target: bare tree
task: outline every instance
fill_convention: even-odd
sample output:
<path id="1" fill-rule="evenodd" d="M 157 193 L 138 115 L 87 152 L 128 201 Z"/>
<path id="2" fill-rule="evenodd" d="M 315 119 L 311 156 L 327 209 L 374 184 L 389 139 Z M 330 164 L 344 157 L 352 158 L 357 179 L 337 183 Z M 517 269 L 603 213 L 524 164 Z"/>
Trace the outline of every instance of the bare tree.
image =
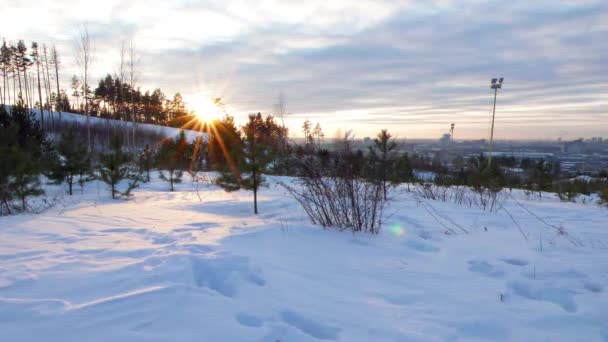
<path id="1" fill-rule="evenodd" d="M 54 67 L 55 71 L 56 89 L 57 93 L 56 94 L 58 100 L 60 95 L 59 74 L 60 58 L 55 45 L 54 44 L 51 50 L 51 63 Z M 63 102 L 59 101 L 56 101 L 56 109 L 59 113 L 59 121 L 61 121 L 61 113 L 63 110 L 61 103 Z"/>
<path id="2" fill-rule="evenodd" d="M 32 55 L 33 61 L 36 65 L 37 77 L 37 84 L 39 99 L 39 103 L 41 123 L 43 130 L 44 128 L 44 108 L 42 98 L 41 84 L 40 73 L 40 67 L 41 61 L 39 48 L 37 43 L 33 41 L 32 46 Z"/>
<path id="3" fill-rule="evenodd" d="M 121 41 L 120 56 L 120 61 L 118 70 L 115 73 L 115 79 L 117 79 L 119 85 L 118 90 L 119 94 L 118 98 L 122 101 L 124 101 L 124 86 L 126 75 L 127 70 L 126 55 L 126 51 L 125 40 Z M 125 141 L 128 148 L 134 149 L 134 143 L 132 147 L 132 145 L 130 142 L 130 133 L 128 127 L 125 125 L 121 125 L 121 129 L 125 135 Z M 122 113 L 124 107 L 119 104 L 118 111 L 121 119 L 124 117 Z M 115 114 L 117 113 L 117 108 L 116 103 L 114 106 Z"/>
<path id="4" fill-rule="evenodd" d="M 89 74 L 94 57 L 94 53 L 86 23 L 80 31 L 80 36 L 78 42 L 78 52 L 77 56 L 78 64 L 82 69 L 83 73 L 83 83 L 84 109 L 86 117 L 88 152 L 90 153 L 92 149 L 90 124 L 89 97 L 89 89 L 88 84 L 89 78 Z"/>
<path id="5" fill-rule="evenodd" d="M 285 98 L 283 92 L 280 92 L 278 96 L 277 102 L 275 105 L 275 110 L 276 114 L 281 120 L 281 124 L 283 129 L 282 131 L 285 136 L 281 137 L 281 141 L 280 148 L 281 155 L 284 155 L 288 144 L 287 140 L 288 138 L 285 133 L 287 132 L 285 125 L 284 117 L 286 114 L 286 103 Z"/>
<path id="6" fill-rule="evenodd" d="M 286 113 L 286 102 L 284 96 L 282 92 L 280 92 L 278 96 L 277 103 L 276 102 L 275 107 L 276 115 L 281 119 L 281 123 L 283 128 L 285 127 L 284 116 Z"/>
<path id="7" fill-rule="evenodd" d="M 136 54 L 134 46 L 131 40 L 129 47 L 129 58 L 127 63 L 129 76 L 129 82 L 131 99 L 131 115 L 130 115 L 132 123 L 132 139 L 133 149 L 135 149 L 136 143 L 136 123 L 135 102 L 134 97 L 136 77 Z"/>
<path id="8" fill-rule="evenodd" d="M 51 122 L 51 126 L 54 126 L 54 115 L 50 95 L 51 91 L 50 86 L 49 61 L 47 48 L 45 44 L 43 44 L 43 52 L 42 56 L 43 68 L 43 76 L 45 91 L 46 102 L 48 103 L 49 107 L 48 109 L 50 114 Z"/>

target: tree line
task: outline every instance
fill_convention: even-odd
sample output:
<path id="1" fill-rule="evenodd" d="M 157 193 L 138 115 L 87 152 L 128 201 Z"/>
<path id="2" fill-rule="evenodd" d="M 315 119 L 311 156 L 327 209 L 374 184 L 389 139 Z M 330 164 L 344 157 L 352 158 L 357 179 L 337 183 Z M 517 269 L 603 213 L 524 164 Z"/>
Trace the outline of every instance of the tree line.
<path id="1" fill-rule="evenodd" d="M 166 96 L 161 89 L 143 90 L 137 85 L 137 63 L 136 52 L 132 43 L 127 46 L 123 41 L 120 51 L 120 62 L 116 72 L 108 74 L 94 85 L 90 73 L 95 60 L 95 52 L 86 25 L 80 32 L 76 52 L 80 75 L 73 75 L 68 89 L 61 86 L 60 75 L 63 70 L 61 58 L 55 45 L 49 46 L 35 42 L 27 44 L 22 39 L 15 42 L 2 41 L 0 49 L 0 73 L 2 80 L 0 87 L 0 103 L 9 106 L 20 103 L 29 109 L 38 109 L 40 113 L 40 124 L 43 129 L 55 126 L 57 122 L 61 122 L 61 112 L 71 112 L 87 115 L 87 129 L 90 129 L 89 117 L 99 117 L 133 123 L 148 123 L 176 127 L 181 127 L 191 119 L 192 113 L 188 111 L 181 95 L 177 93 L 172 97 Z M 89 150 L 92 143 L 88 137 Z"/>
<path id="2" fill-rule="evenodd" d="M 495 158 L 490 165 L 484 155 L 454 162 L 451 168 L 437 164 L 437 159 L 426 159 L 414 154 L 400 152 L 398 144 L 388 130 L 381 130 L 369 146 L 356 148 L 351 133 L 345 134 L 334 148 L 328 149 L 321 143 L 323 135 L 320 124 L 301 145 L 288 139 L 288 130 L 271 115 L 251 114 L 245 124 L 239 127 L 230 115 L 208 123 L 206 134 L 201 133 L 194 141 L 188 140 L 184 131 L 174 137 L 151 137 L 144 149 L 132 149 L 126 144 L 124 135 L 117 131 L 108 138 L 108 144 L 101 150 L 91 151 L 86 147 L 86 132 L 65 128 L 57 138 L 51 140 L 38 119 L 21 99 L 8 110 L 0 106 L 0 160 L 4 161 L 0 166 L 0 213 L 6 214 L 31 210 L 29 199 L 44 194 L 44 183 L 64 184 L 68 195 L 72 195 L 77 187 L 83 188 L 86 182 L 97 180 L 106 184 L 112 199 L 128 198 L 141 183 L 149 182 L 156 173 L 159 179 L 167 183 L 167 191 L 175 191 L 186 174 L 194 182 L 200 181 L 204 171 L 213 171 L 213 182 L 229 192 L 241 189 L 252 191 L 253 213 L 259 213 L 258 195 L 264 186 L 266 175 L 286 175 L 295 177 L 297 186 L 282 184 L 303 206 L 313 222 L 326 226 L 377 233 L 383 221 L 383 210 L 391 198 L 391 191 L 401 184 L 418 184 L 423 190 L 431 184 L 442 187 L 466 187 L 479 194 L 484 207 L 491 209 L 497 205 L 496 196 L 505 188 L 523 188 L 531 194 L 554 190 L 563 200 L 570 200 L 580 193 L 597 192 L 606 203 L 606 181 L 588 183 L 559 181 L 559 165 L 543 161 L 524 160 L 518 163 L 508 158 Z M 434 179 L 418 179 L 413 170 L 436 170 Z M 513 165 L 525 168 L 525 175 L 516 176 L 508 171 Z M 304 123 L 303 132 L 310 131 L 311 124 Z"/>

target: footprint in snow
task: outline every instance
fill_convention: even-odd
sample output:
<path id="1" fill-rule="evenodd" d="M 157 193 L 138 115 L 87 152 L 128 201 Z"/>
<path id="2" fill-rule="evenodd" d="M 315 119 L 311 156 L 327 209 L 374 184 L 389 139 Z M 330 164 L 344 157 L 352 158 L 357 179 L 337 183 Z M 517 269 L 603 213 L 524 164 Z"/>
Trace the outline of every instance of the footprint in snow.
<path id="1" fill-rule="evenodd" d="M 521 259 L 513 258 L 505 258 L 501 260 L 508 264 L 516 266 L 525 266 L 529 264 L 529 262 L 525 260 Z"/>
<path id="2" fill-rule="evenodd" d="M 341 329 L 326 325 L 305 317 L 291 310 L 286 310 L 281 313 L 282 320 L 287 324 L 314 338 L 324 340 L 337 340 L 340 330 Z"/>
<path id="3" fill-rule="evenodd" d="M 218 224 L 211 222 L 193 222 L 195 223 L 190 223 L 186 225 L 194 228 L 179 228 L 172 230 L 177 232 L 179 231 L 183 231 L 202 230 L 206 230 L 210 228 L 218 226 L 216 225 Z"/>
<path id="4" fill-rule="evenodd" d="M 240 287 L 246 284 L 251 284 L 259 286 L 263 286 L 266 284 L 264 279 L 259 275 L 259 271 L 252 269 L 247 258 L 234 256 L 232 257 L 216 258 L 192 257 L 191 262 L 194 284 L 199 287 L 206 287 L 226 297 L 235 297 Z"/>
<path id="5" fill-rule="evenodd" d="M 510 284 L 510 286 L 514 293 L 520 296 L 531 300 L 551 302 L 559 306 L 567 312 L 577 312 L 577 305 L 573 298 L 573 292 L 569 290 L 555 287 L 537 282 L 514 282 Z"/>
<path id="6" fill-rule="evenodd" d="M 509 332 L 504 326 L 499 323 L 492 321 L 473 321 L 471 322 L 464 322 L 459 324 L 458 327 L 462 334 L 466 336 L 471 337 L 478 338 L 482 340 L 505 340 L 509 334 Z"/>
<path id="7" fill-rule="evenodd" d="M 236 314 L 235 318 L 241 325 L 249 327 L 261 327 L 264 323 L 264 321 L 260 318 L 256 316 L 241 312 Z"/>
<path id="8" fill-rule="evenodd" d="M 484 261 L 471 260 L 467 263 L 469 263 L 469 270 L 476 273 L 491 277 L 500 277 L 505 274 L 503 271 L 488 263 Z"/>
<path id="9" fill-rule="evenodd" d="M 421 252 L 438 252 L 439 248 L 435 246 L 421 241 L 413 240 L 409 240 L 406 242 L 406 246 L 414 250 Z"/>
<path id="10" fill-rule="evenodd" d="M 577 270 L 571 269 L 556 271 L 541 271 L 534 268 L 528 268 L 528 270 L 522 273 L 523 276 L 532 279 L 537 280 L 560 279 L 586 279 L 587 275 Z"/>
<path id="11" fill-rule="evenodd" d="M 596 293 L 600 293 L 603 291 L 603 287 L 602 284 L 595 282 L 589 281 L 585 281 L 584 284 L 585 289 L 586 289 L 591 292 Z"/>

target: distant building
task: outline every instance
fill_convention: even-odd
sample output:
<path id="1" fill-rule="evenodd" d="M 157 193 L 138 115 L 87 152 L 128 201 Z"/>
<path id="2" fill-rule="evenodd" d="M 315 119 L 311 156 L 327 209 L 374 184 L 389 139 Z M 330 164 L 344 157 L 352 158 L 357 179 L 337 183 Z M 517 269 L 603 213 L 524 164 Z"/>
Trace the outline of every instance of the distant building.
<path id="1" fill-rule="evenodd" d="M 563 153 L 567 153 L 578 154 L 583 153 L 585 147 L 585 143 L 584 143 L 582 138 L 572 141 L 563 142 L 562 147 L 562 151 Z"/>
<path id="2" fill-rule="evenodd" d="M 439 140 L 440 144 L 444 146 L 446 146 L 450 144 L 451 142 L 451 135 L 449 133 L 445 133 Z"/>
<path id="3" fill-rule="evenodd" d="M 512 151 L 507 152 L 494 152 L 491 154 L 495 157 L 513 157 L 519 160 L 526 158 L 531 159 L 540 159 L 549 160 L 553 159 L 554 155 L 553 153 L 537 152 L 528 152 Z M 481 153 L 486 157 L 490 154 L 485 151 Z"/>

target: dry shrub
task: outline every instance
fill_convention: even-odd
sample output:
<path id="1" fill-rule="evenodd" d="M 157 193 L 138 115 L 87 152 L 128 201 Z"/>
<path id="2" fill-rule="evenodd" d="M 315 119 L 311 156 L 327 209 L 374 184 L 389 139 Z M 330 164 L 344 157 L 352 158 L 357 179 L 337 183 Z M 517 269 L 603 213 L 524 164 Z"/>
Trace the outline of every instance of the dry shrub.
<path id="1" fill-rule="evenodd" d="M 326 227 L 335 227 L 341 230 L 350 230 L 354 232 L 366 232 L 375 234 L 380 231 L 383 221 L 383 215 L 387 202 L 383 197 L 382 183 L 365 180 L 362 174 L 362 165 L 358 165 L 356 152 L 352 149 L 352 139 L 348 133 L 342 141 L 339 150 L 332 154 L 331 158 L 321 158 L 315 153 L 307 154 L 300 159 L 298 167 L 299 175 L 295 185 L 282 184 L 288 191 L 301 205 L 313 223 Z"/>

